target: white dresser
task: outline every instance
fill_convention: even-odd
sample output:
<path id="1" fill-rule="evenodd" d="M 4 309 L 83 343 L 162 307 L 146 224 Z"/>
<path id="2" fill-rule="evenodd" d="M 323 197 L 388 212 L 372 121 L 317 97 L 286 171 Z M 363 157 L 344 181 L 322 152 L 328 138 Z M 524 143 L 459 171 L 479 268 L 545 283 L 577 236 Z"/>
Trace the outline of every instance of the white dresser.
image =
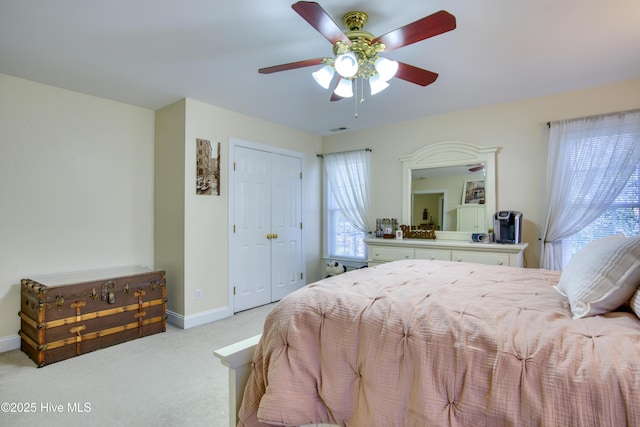
<path id="1" fill-rule="evenodd" d="M 442 260 L 520 267 L 524 267 L 524 250 L 528 245 L 527 243 L 515 244 L 480 243 L 451 240 L 401 239 L 366 238 L 368 257 L 368 265 L 372 266 L 391 261 L 406 259 L 419 259 Z"/>

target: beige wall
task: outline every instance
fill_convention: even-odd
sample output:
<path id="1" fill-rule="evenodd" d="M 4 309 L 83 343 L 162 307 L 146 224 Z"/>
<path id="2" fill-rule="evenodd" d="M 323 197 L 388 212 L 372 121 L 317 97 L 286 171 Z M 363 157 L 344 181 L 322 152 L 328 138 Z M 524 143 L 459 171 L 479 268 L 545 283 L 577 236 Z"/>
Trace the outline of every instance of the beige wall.
<path id="1" fill-rule="evenodd" d="M 184 144 L 186 99 L 156 111 L 155 116 L 154 184 L 154 263 L 167 272 L 167 310 L 177 313 L 184 314 L 184 221 L 185 217 L 184 206 L 184 165 L 185 153 Z"/>
<path id="2" fill-rule="evenodd" d="M 156 117 L 156 142 L 164 147 L 171 146 L 155 157 L 163 165 L 175 165 L 168 175 L 174 181 L 168 182 L 158 175 L 156 190 L 156 262 L 169 265 L 168 269 L 179 274 L 167 276 L 174 279 L 175 289 L 168 288 L 170 310 L 185 317 L 186 325 L 193 316 L 206 319 L 208 313 L 230 308 L 228 263 L 229 201 L 229 137 L 304 153 L 304 176 L 305 208 L 304 207 L 306 267 L 308 281 L 314 281 L 322 277 L 320 258 L 321 199 L 320 194 L 320 162 L 316 155 L 321 150 L 321 138 L 190 99 L 186 99 L 158 111 Z M 200 196 L 195 194 L 196 138 L 210 139 L 214 152 L 221 142 L 221 196 Z M 202 299 L 196 302 L 195 289 L 202 289 Z M 169 203 L 169 215 L 165 215 L 165 203 Z M 158 168 L 156 174 L 164 173 L 164 168 Z M 170 194 L 164 194 L 167 187 Z"/>
<path id="3" fill-rule="evenodd" d="M 464 141 L 483 146 L 501 146 L 497 156 L 497 209 L 502 210 L 518 210 L 523 212 L 523 240 L 530 244 L 525 253 L 530 268 L 538 266 L 544 207 L 544 184 L 546 165 L 546 149 L 549 131 L 545 122 L 640 108 L 640 79 L 626 82 L 492 106 L 410 121 L 363 131 L 342 134 L 323 138 L 323 152 L 340 151 L 368 147 L 372 148 L 372 185 L 374 189 L 372 197 L 373 212 L 375 217 L 401 217 L 401 166 L 399 156 L 413 153 L 422 146 L 441 141 L 453 140 Z M 365 108 L 359 114 L 366 114 Z"/>
<path id="4" fill-rule="evenodd" d="M 153 168 L 154 112 L 149 110 L 56 88 L 0 74 L 0 350 L 15 343 L 20 324 L 17 314 L 20 306 L 19 283 L 22 277 L 135 264 L 153 266 Z"/>
<path id="5" fill-rule="evenodd" d="M 304 153 L 304 179 L 305 209 L 303 213 L 306 226 L 304 238 L 307 266 L 307 279 L 316 280 L 321 277 L 319 260 L 321 252 L 320 223 L 320 162 L 316 155 L 321 150 L 321 138 L 190 99 L 187 102 L 186 151 L 185 162 L 187 179 L 185 183 L 185 210 L 186 214 L 185 229 L 185 315 L 189 315 L 228 305 L 228 276 L 229 188 L 229 137 Z M 196 156 L 195 142 L 196 138 L 210 139 L 215 151 L 217 142 L 221 142 L 221 195 L 213 197 L 196 196 L 194 188 Z M 195 301 L 196 288 L 202 289 L 202 300 Z"/>
<path id="6" fill-rule="evenodd" d="M 320 152 L 321 138 L 190 100 L 184 100 L 169 107 L 181 109 L 183 117 L 166 125 L 156 142 L 164 145 L 178 144 L 178 149 L 166 151 L 168 167 L 159 167 L 154 171 L 154 138 L 156 131 L 156 113 L 151 110 L 119 103 L 0 74 L 0 195 L 1 199 L 0 234 L 0 352 L 19 346 L 19 284 L 21 277 L 137 264 L 166 269 L 169 275 L 182 276 L 186 257 L 189 266 L 198 262 L 198 268 L 191 269 L 185 283 L 167 283 L 172 295 L 168 306 L 180 313 L 190 315 L 227 305 L 227 228 L 228 138 L 234 137 L 303 152 L 305 156 L 306 225 L 307 276 L 310 281 L 322 276 L 320 257 L 320 163 L 315 154 Z M 222 142 L 222 193 L 220 197 L 196 198 L 184 178 L 185 167 L 195 165 L 195 148 L 184 144 L 195 144 L 196 136 Z M 177 222 L 183 225 L 156 234 L 155 242 L 185 253 L 177 260 L 162 252 L 156 260 L 154 249 L 154 206 L 160 203 L 171 208 L 158 218 L 166 223 Z M 163 193 L 154 192 L 154 175 L 169 188 L 182 185 L 175 194 L 187 194 L 181 204 L 166 200 Z M 203 298 L 197 304 L 192 296 L 196 287 L 203 287 Z"/>

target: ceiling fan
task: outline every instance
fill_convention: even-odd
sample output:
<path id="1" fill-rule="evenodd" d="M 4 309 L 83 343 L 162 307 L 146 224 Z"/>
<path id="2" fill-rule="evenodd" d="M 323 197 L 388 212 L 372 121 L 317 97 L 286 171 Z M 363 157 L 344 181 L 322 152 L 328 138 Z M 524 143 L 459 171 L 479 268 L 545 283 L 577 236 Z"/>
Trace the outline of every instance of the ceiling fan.
<path id="1" fill-rule="evenodd" d="M 293 9 L 333 45 L 334 57 L 309 59 L 258 69 L 259 73 L 266 74 L 312 66 L 322 65 L 324 66 L 312 74 L 317 83 L 326 89 L 330 87 L 335 73 L 339 78 L 333 83 L 331 101 L 353 96 L 353 87 L 358 91 L 357 81 L 369 80 L 371 96 L 389 87 L 388 81 L 394 77 L 422 86 L 427 86 L 437 79 L 439 74 L 401 62 L 391 60 L 379 55 L 452 30 L 456 28 L 456 21 L 454 16 L 443 10 L 422 18 L 414 22 L 377 37 L 362 29 L 368 20 L 367 13 L 357 11 L 345 13 L 343 20 L 349 31 L 343 32 L 317 2 L 298 1 L 292 5 Z"/>

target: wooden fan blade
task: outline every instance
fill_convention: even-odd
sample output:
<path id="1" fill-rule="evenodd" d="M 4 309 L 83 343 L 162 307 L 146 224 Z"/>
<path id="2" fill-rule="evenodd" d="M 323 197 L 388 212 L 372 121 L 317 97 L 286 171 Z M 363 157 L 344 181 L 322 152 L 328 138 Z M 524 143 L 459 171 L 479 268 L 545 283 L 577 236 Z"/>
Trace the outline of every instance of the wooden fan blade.
<path id="1" fill-rule="evenodd" d="M 450 31 L 456 28 L 456 20 L 454 16 L 448 12 L 442 10 L 397 29 L 376 38 L 371 43 L 383 42 L 386 46 L 385 52 L 387 52 Z"/>
<path id="2" fill-rule="evenodd" d="M 323 9 L 318 3 L 314 2 L 299 1 L 291 6 L 296 12 L 329 41 L 334 44 L 338 41 L 342 41 L 351 44 L 351 42 L 348 38 L 328 14 Z"/>
<path id="3" fill-rule="evenodd" d="M 324 64 L 323 63 L 324 58 L 317 58 L 315 59 L 311 59 L 305 60 L 284 64 L 268 67 L 262 68 L 258 70 L 259 73 L 264 74 L 268 74 L 283 71 L 312 66 Z"/>
<path id="4" fill-rule="evenodd" d="M 418 85 L 422 86 L 426 86 L 433 83 L 438 78 L 438 74 L 433 72 L 416 67 L 405 63 L 399 62 L 399 66 L 397 71 L 394 77 L 399 78 Z"/>

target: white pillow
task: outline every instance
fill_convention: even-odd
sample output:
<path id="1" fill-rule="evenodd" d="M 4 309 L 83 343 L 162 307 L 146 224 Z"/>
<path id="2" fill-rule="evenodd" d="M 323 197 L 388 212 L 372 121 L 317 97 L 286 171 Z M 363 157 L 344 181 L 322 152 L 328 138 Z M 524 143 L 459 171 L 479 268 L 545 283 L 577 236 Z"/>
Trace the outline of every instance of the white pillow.
<path id="1" fill-rule="evenodd" d="M 597 315 L 609 312 L 617 308 L 627 301 L 634 293 L 640 284 L 640 236 L 626 238 L 622 234 L 599 239 L 588 244 L 572 258 L 563 272 L 556 289 L 568 298 L 574 319 Z"/>

